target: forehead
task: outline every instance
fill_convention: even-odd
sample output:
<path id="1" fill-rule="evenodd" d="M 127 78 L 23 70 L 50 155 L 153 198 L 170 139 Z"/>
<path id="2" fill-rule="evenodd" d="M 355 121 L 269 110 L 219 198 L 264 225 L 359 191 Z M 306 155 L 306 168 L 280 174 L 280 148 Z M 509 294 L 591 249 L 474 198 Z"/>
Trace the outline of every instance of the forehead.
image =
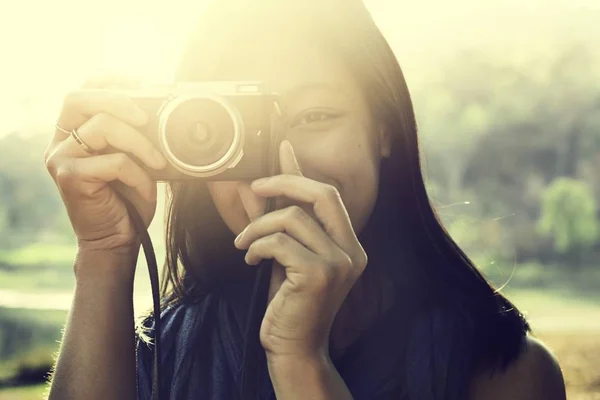
<path id="1" fill-rule="evenodd" d="M 219 75 L 225 80 L 257 80 L 269 83 L 273 91 L 283 95 L 302 85 L 311 84 L 324 85 L 336 88 L 342 88 L 347 92 L 358 92 L 357 83 L 349 70 L 340 59 L 320 46 L 315 38 L 298 32 L 282 32 L 278 35 L 268 35 L 257 38 L 246 40 L 235 53 L 226 54 L 219 68 Z"/>

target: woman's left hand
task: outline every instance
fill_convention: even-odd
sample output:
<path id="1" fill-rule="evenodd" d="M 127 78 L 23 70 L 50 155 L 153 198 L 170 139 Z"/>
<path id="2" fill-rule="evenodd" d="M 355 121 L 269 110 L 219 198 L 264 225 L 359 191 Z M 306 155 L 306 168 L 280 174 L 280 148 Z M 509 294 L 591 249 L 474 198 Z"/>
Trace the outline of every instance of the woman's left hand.
<path id="1" fill-rule="evenodd" d="M 289 141 L 283 141 L 280 150 L 281 175 L 260 179 L 252 183 L 251 188 L 256 195 L 263 197 L 274 197 L 283 196 L 312 207 L 290 206 L 264 215 L 252 221 L 236 240 L 236 248 L 248 250 L 245 259 L 249 265 L 256 265 L 263 259 L 275 259 L 269 293 L 271 299 L 262 322 L 260 333 L 261 344 L 269 356 L 286 356 L 309 358 L 328 356 L 329 335 L 334 319 L 350 290 L 366 267 L 367 257 L 354 231 L 347 211 L 337 189 L 333 186 L 309 179 L 303 176 Z"/>

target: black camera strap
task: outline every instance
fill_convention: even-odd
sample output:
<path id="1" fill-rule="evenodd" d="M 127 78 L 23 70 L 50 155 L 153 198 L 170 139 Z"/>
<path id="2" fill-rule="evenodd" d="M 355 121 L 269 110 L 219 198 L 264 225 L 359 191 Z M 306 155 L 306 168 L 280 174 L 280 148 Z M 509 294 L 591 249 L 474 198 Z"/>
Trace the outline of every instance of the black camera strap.
<path id="1" fill-rule="evenodd" d="M 159 360 L 161 336 L 160 301 L 159 279 L 157 263 L 153 245 L 145 225 L 138 211 L 132 203 L 122 195 L 121 198 L 126 206 L 130 217 L 135 228 L 139 236 L 144 252 L 148 268 L 150 278 L 153 303 L 154 331 L 153 371 L 152 386 L 152 400 L 159 400 L 159 386 L 160 364 Z"/>
<path id="2" fill-rule="evenodd" d="M 265 356 L 260 340 L 260 327 L 264 316 L 266 312 L 273 260 L 267 260 L 263 259 L 258 266 L 251 297 L 246 327 L 242 367 L 242 380 L 239 398 L 243 400 L 259 400 L 261 369 L 266 363 Z M 279 147 L 281 142 L 283 130 L 280 126 L 282 114 L 279 105 L 275 99 L 274 104 L 274 114 L 272 113 L 270 138 L 268 156 L 268 175 L 273 176 L 279 172 Z M 265 214 L 275 210 L 275 198 L 268 198 L 266 203 Z"/>
<path id="3" fill-rule="evenodd" d="M 260 327 L 266 311 L 272 267 L 272 260 L 263 260 L 259 263 L 257 274 L 255 278 L 246 327 L 242 367 L 242 382 L 240 388 L 240 394 L 239 398 L 242 400 L 259 400 L 261 377 L 262 369 L 265 364 L 265 355 L 260 342 Z"/>

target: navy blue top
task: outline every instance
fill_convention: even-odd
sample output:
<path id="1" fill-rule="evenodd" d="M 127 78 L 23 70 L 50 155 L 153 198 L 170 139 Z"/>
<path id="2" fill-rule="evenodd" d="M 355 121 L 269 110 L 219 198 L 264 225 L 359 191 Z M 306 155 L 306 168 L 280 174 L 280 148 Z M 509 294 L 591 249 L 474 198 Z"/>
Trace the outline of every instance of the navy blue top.
<path id="1" fill-rule="evenodd" d="M 161 355 L 161 400 L 226 400 L 238 398 L 236 389 L 241 383 L 241 371 L 243 348 L 243 323 L 248 305 L 247 296 L 238 294 L 233 297 L 212 293 L 207 295 L 200 301 L 173 306 L 163 311 L 161 319 L 163 325 Z M 375 323 L 341 356 L 331 360 L 356 400 L 400 399 L 404 397 L 394 380 L 399 378 L 401 361 L 399 338 L 402 324 L 392 306 L 387 314 Z M 137 380 L 139 400 L 150 400 L 152 387 L 152 365 L 153 359 L 152 346 L 138 338 L 137 345 Z M 266 366 L 261 369 L 263 373 L 260 387 L 261 399 L 269 400 L 276 399 Z M 150 320 L 150 337 L 152 337 L 152 321 Z"/>

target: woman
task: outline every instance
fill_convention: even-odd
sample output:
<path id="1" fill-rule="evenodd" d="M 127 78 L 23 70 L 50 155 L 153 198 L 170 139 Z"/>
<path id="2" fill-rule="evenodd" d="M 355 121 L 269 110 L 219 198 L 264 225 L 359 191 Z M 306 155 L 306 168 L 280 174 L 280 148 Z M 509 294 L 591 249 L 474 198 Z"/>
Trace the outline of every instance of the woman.
<path id="1" fill-rule="evenodd" d="M 395 57 L 360 0 L 314 0 L 301 2 L 230 0 L 217 2 L 208 9 L 183 58 L 178 78 L 183 81 L 224 80 L 258 80 L 268 82 L 280 96 L 284 140 L 280 149 L 280 175 L 257 181 L 172 183 L 168 221 L 161 361 L 161 399 L 235 399 L 240 382 L 244 324 L 254 276 L 253 267 L 265 258 L 274 260 L 266 312 L 259 335 L 265 357 L 258 394 L 264 399 L 565 399 L 564 384 L 558 363 L 542 343 L 528 335 L 529 327 L 519 311 L 500 293 L 496 293 L 444 230 L 429 202 L 420 169 L 416 125 L 409 92 Z M 140 132 L 148 117 L 128 99 L 110 90 L 84 89 L 68 95 L 45 161 L 58 186 L 78 238 L 79 249 L 75 263 L 76 291 L 50 390 L 50 399 L 150 399 L 152 376 L 152 346 L 133 333 L 132 282 L 139 244 L 125 207 L 108 181 L 115 183 L 134 201 L 147 224 L 153 217 L 157 189 L 144 168 L 163 169 L 167 162 Z M 276 211 L 263 215 L 265 200 L 271 196 L 277 199 Z M 108 144 L 122 153 L 103 154 Z M 153 322 L 148 317 L 146 326 L 151 337 Z M 81 144 L 67 133 L 75 129 Z M 134 154 L 142 165 L 134 163 L 127 153 Z"/>

